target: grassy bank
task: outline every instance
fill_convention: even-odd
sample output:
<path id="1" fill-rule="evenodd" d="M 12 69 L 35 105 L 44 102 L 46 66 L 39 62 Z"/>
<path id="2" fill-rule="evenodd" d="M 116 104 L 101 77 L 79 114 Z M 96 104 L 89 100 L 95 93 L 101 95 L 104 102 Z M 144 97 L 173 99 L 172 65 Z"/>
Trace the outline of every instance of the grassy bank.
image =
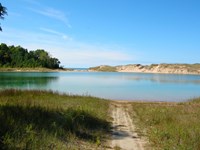
<path id="1" fill-rule="evenodd" d="M 164 149 L 168 150 L 175 149 L 199 150 L 200 148 L 200 98 L 191 101 L 183 103 L 133 103 L 132 105 L 134 112 L 132 116 L 136 122 L 136 123 L 144 135 L 145 134 L 149 138 L 151 146 L 157 149 Z"/>
<path id="2" fill-rule="evenodd" d="M 107 120 L 108 120 L 108 115 L 109 101 L 91 97 L 60 95 L 52 92 L 36 91 L 26 91 L 10 90 L 0 91 L 0 147 L 3 149 L 84 149 L 102 147 L 107 137 L 107 135 L 110 125 Z"/>
<path id="3" fill-rule="evenodd" d="M 12 68 L 4 67 L 0 67 L 0 72 L 53 72 L 68 71 L 73 71 L 73 69 L 64 68 L 62 69 L 63 68 L 58 69 L 54 69 L 44 68 L 24 68 L 26 67 L 18 68 Z"/>
<path id="4" fill-rule="evenodd" d="M 116 72 L 116 70 L 117 72 L 116 67 L 108 66 L 109 65 L 104 65 L 102 66 L 92 67 L 88 69 L 92 71 L 107 72 Z"/>

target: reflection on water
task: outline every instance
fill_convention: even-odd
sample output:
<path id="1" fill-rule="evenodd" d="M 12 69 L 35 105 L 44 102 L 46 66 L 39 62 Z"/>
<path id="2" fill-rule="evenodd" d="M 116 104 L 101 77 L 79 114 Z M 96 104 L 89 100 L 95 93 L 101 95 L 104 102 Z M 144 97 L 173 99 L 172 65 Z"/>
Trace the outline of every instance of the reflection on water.
<path id="1" fill-rule="evenodd" d="M 143 73 L 121 73 L 121 75 L 120 76 L 116 75 L 115 77 L 121 80 L 121 79 L 126 80 L 131 80 L 140 81 L 144 80 L 153 82 L 164 83 L 183 83 L 183 84 L 187 83 L 196 84 L 200 84 L 200 76 L 198 75 L 189 75 L 171 74 L 161 74 Z M 106 79 L 107 78 L 113 78 L 113 76 L 109 76 L 104 75 L 100 76 L 96 76 L 98 77 Z"/>
<path id="2" fill-rule="evenodd" d="M 183 75 L 161 74 L 154 74 L 132 73 L 114 73 L 92 72 L 64 72 L 60 73 L 0 73 L 0 89 L 9 88 L 34 89 L 51 90 L 68 93 L 83 95 L 87 94 L 94 96 L 105 98 L 121 100 L 146 100 L 157 101 L 182 101 L 191 98 L 200 96 L 200 76 L 196 75 Z"/>
<path id="3" fill-rule="evenodd" d="M 39 87 L 39 89 L 47 87 L 49 83 L 54 81 L 58 79 L 58 77 L 54 76 L 46 76 L 45 74 L 39 73 L 0 73 L 0 89 L 9 88 L 15 88 L 30 89 L 34 89 L 34 87 Z"/>
<path id="4" fill-rule="evenodd" d="M 166 83 L 180 83 L 184 84 L 187 83 L 196 84 L 200 84 L 200 77 L 195 75 L 178 75 L 164 74 L 160 75 L 162 74 L 150 74 L 147 76 L 141 76 L 141 77 L 139 76 L 135 77 L 139 80 L 149 80 L 153 82 Z"/>

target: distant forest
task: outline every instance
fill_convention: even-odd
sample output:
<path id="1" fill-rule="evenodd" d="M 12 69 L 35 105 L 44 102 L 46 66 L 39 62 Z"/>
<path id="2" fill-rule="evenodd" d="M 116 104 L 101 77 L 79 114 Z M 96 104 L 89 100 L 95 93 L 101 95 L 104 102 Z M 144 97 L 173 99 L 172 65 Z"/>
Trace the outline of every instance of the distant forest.
<path id="1" fill-rule="evenodd" d="M 32 50 L 34 51 L 29 51 L 26 49 L 20 46 L 7 46 L 7 45 L 3 43 L 1 44 L 0 45 L 0 67 L 2 67 L 9 68 L 9 67 L 13 68 L 18 67 L 23 68 L 27 67 L 30 68 L 41 67 L 53 69 L 57 69 L 60 68 L 59 63 L 60 65 L 60 61 L 56 58 L 51 57 L 49 54 L 49 53 L 42 49 Z"/>

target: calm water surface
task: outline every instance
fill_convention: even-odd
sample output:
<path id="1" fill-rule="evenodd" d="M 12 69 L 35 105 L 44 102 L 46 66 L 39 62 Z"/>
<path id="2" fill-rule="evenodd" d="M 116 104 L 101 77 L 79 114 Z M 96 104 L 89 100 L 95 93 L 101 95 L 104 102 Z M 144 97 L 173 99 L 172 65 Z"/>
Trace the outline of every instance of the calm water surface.
<path id="1" fill-rule="evenodd" d="M 180 75 L 158 74 L 129 73 L 110 73 L 96 72 L 98 73 L 90 72 L 66 72 L 44 73 L 31 73 L 33 72 L 25 73 L 20 72 L 10 73 L 5 73 L 0 73 L 0 89 L 7 89 L 11 88 L 22 89 L 32 89 L 51 90 L 70 94 L 89 95 L 105 98 L 111 99 L 122 100 L 135 100 L 158 101 L 184 101 L 188 99 L 200 96 L 200 76 L 196 75 Z"/>

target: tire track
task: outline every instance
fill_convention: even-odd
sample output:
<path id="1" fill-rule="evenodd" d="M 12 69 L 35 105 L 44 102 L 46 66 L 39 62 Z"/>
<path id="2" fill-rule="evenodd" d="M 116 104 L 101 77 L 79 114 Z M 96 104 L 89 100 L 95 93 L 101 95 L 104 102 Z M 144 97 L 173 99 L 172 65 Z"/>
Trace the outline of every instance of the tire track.
<path id="1" fill-rule="evenodd" d="M 140 137 L 138 135 L 136 132 L 136 129 L 128 112 L 128 108 L 130 108 L 130 104 L 126 103 L 115 102 L 112 106 L 111 106 L 113 122 L 112 139 L 111 145 L 112 149 L 116 149 L 118 148 L 124 150 L 144 150 L 145 141 Z"/>

